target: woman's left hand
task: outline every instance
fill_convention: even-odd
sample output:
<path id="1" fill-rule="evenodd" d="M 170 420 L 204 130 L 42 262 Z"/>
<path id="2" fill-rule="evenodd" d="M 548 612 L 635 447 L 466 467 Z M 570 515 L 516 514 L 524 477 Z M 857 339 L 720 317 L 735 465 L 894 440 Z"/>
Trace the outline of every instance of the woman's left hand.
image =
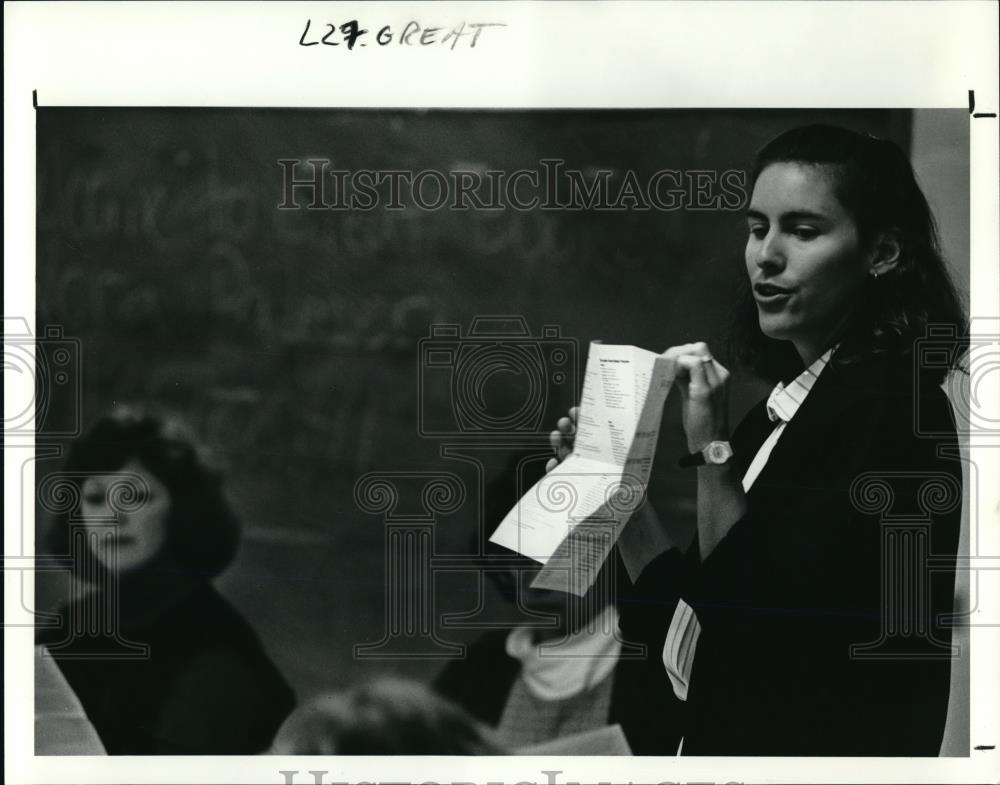
<path id="1" fill-rule="evenodd" d="M 689 452 L 698 452 L 713 441 L 724 441 L 729 439 L 728 410 L 728 391 L 729 371 L 713 358 L 706 343 L 699 342 L 670 347 L 663 355 L 676 363 L 676 380 L 682 396 L 682 422 L 687 438 Z"/>

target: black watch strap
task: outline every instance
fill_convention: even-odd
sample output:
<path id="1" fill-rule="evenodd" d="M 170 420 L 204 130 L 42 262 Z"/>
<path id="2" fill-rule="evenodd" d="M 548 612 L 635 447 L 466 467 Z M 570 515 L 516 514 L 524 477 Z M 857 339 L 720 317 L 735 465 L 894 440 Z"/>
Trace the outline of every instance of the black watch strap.
<path id="1" fill-rule="evenodd" d="M 678 466 L 681 468 L 689 468 L 703 465 L 707 462 L 702 452 L 695 452 L 682 456 L 678 461 Z"/>

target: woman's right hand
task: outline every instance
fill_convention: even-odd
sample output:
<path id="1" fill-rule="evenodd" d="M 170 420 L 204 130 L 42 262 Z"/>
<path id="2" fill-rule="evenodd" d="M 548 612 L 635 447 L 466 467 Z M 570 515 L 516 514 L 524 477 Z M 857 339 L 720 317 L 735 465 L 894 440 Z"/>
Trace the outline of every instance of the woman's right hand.
<path id="1" fill-rule="evenodd" d="M 549 472 L 553 469 L 572 452 L 576 433 L 576 421 L 580 407 L 573 407 L 569 409 L 568 416 L 560 418 L 556 424 L 556 430 L 551 431 L 549 437 L 552 448 L 556 456 L 552 458 L 546 463 L 545 471 Z"/>
<path id="2" fill-rule="evenodd" d="M 728 414 L 728 395 L 729 371 L 714 359 L 705 342 L 700 342 L 671 347 L 662 355 L 677 365 L 676 383 L 682 398 L 681 413 L 682 423 L 687 437 L 689 453 L 699 452 L 712 441 L 727 441 L 729 437 Z"/>

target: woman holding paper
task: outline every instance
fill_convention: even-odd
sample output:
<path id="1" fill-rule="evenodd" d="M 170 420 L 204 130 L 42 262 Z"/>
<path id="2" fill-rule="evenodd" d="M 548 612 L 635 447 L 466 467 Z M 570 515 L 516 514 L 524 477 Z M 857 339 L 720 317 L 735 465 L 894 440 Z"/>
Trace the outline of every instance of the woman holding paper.
<path id="1" fill-rule="evenodd" d="M 752 302 L 744 356 L 778 387 L 731 432 L 727 421 L 729 373 L 702 342 L 675 346 L 664 354 L 675 362 L 689 452 L 680 462 L 697 468 L 697 536 L 687 552 L 636 553 L 641 528 L 657 525 L 649 510 L 631 520 L 618 542 L 624 559 L 640 575 L 635 588 L 645 601 L 622 611 L 622 629 L 663 653 L 664 671 L 687 709 L 682 753 L 696 755 L 938 755 L 948 704 L 951 650 L 946 616 L 952 612 L 955 562 L 960 522 L 962 483 L 954 420 L 940 384 L 967 346 L 963 310 L 940 255 L 932 215 L 904 153 L 893 143 L 830 126 L 811 126 L 786 132 L 762 148 L 753 170 L 745 260 Z M 921 340 L 930 324 L 950 330 L 946 350 L 921 363 Z M 573 420 L 563 417 L 551 439 L 560 458 L 572 440 Z"/>

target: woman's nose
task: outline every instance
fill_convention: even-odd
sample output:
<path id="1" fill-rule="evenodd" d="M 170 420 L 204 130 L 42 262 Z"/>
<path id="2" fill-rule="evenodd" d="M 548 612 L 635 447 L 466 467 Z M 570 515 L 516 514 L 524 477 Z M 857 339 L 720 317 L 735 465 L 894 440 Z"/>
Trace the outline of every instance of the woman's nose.
<path id="1" fill-rule="evenodd" d="M 753 262 L 760 268 L 783 269 L 785 262 L 785 250 L 779 233 L 775 231 L 769 231 L 756 245 Z"/>
<path id="2" fill-rule="evenodd" d="M 97 519 L 109 517 L 111 513 L 108 504 L 104 498 L 99 501 L 95 500 L 90 500 L 84 505 L 82 505 L 79 511 L 82 518 L 90 518 Z"/>

